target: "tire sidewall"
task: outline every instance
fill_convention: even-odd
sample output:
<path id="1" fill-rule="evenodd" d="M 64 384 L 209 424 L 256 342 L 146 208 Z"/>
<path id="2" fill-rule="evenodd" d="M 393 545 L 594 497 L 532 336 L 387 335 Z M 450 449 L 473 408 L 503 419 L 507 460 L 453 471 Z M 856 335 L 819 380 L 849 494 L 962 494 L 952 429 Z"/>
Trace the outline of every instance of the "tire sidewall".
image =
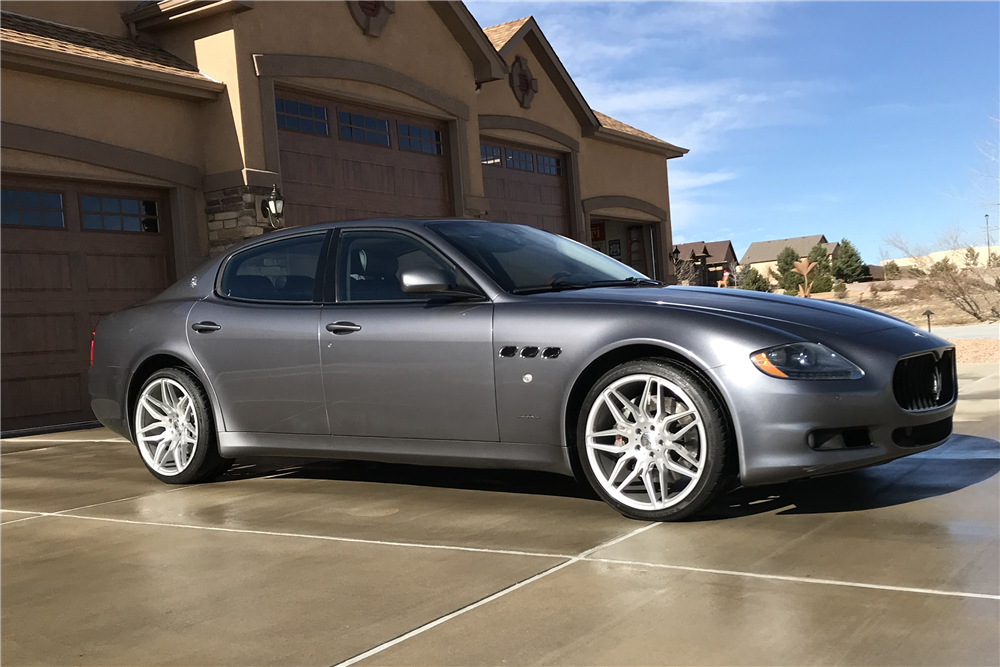
<path id="1" fill-rule="evenodd" d="M 606 502 L 626 517 L 641 520 L 657 521 L 678 520 L 688 517 L 703 509 L 714 499 L 717 487 L 723 480 L 727 446 L 725 425 L 720 418 L 721 412 L 717 399 L 696 377 L 681 364 L 649 359 L 625 362 L 609 371 L 596 382 L 584 399 L 577 426 L 577 454 L 587 480 L 596 493 Z M 681 501 L 671 507 L 659 510 L 642 510 L 629 507 L 610 495 L 605 489 L 592 468 L 586 445 L 586 428 L 591 410 L 603 391 L 614 382 L 622 378 L 638 374 L 655 375 L 678 385 L 691 399 L 702 418 L 705 434 L 705 467 L 693 490 Z"/>
<path id="2" fill-rule="evenodd" d="M 170 368 L 155 372 L 144 382 L 138 396 L 142 395 L 151 384 L 162 379 L 169 379 L 180 384 L 191 397 L 198 427 L 198 435 L 192 459 L 181 473 L 174 475 L 165 475 L 153 469 L 142 454 L 137 432 L 138 426 L 138 397 L 133 408 L 132 420 L 134 441 L 139 449 L 140 458 L 149 472 L 161 481 L 170 484 L 185 484 L 197 481 L 204 471 L 215 448 L 215 432 L 211 414 L 204 391 L 189 373 L 175 368 Z"/>

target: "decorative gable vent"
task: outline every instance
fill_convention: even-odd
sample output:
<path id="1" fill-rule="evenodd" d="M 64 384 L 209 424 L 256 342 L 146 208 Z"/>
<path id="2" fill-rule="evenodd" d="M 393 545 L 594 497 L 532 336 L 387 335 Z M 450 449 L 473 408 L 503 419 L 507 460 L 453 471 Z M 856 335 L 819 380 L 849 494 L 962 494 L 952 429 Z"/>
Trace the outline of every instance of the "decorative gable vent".
<path id="1" fill-rule="evenodd" d="M 532 99 L 538 91 L 538 82 L 532 75 L 526 59 L 520 56 L 517 56 L 510 70 L 510 84 L 516 98 L 522 108 L 530 108 Z"/>
<path id="2" fill-rule="evenodd" d="M 391 0 L 383 0 L 379 1 L 347 1 L 353 19 L 367 36 L 378 37 L 388 22 L 390 15 L 395 12 L 395 2 Z"/>

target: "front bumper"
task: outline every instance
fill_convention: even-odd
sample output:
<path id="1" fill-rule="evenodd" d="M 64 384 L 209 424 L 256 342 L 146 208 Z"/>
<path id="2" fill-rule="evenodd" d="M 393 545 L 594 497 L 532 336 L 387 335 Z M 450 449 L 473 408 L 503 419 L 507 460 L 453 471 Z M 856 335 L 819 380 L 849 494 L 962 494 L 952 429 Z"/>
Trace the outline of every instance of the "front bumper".
<path id="1" fill-rule="evenodd" d="M 868 335 L 864 341 L 821 341 L 861 366 L 867 374 L 862 379 L 850 381 L 800 381 L 771 378 L 757 371 L 750 363 L 729 365 L 715 369 L 723 386 L 729 388 L 740 450 L 741 482 L 748 487 L 836 473 L 874 465 L 930 449 L 943 443 L 951 435 L 951 420 L 956 407 L 956 399 L 946 405 L 918 412 L 907 411 L 900 407 L 893 392 L 893 373 L 900 358 L 927 352 L 941 352 L 950 347 L 944 340 L 925 336 L 920 340 L 910 340 L 895 329 Z"/>

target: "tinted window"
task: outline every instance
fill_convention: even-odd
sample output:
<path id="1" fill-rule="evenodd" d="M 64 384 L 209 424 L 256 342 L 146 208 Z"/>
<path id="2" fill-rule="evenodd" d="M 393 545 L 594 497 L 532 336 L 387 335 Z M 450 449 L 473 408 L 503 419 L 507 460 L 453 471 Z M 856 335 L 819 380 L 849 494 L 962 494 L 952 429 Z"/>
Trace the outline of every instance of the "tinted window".
<path id="1" fill-rule="evenodd" d="M 65 225 L 62 194 L 9 189 L 2 189 L 2 225 L 36 227 L 63 228 Z"/>
<path id="2" fill-rule="evenodd" d="M 325 236 L 321 233 L 276 241 L 252 248 L 234 255 L 226 264 L 220 287 L 221 295 L 244 299 L 266 301 L 309 302 L 313 301 L 316 270 Z"/>
<path id="3" fill-rule="evenodd" d="M 485 272 L 502 288 L 510 292 L 529 291 L 553 285 L 557 281 L 584 284 L 602 280 L 645 279 L 643 275 L 629 267 L 595 250 L 564 237 L 526 226 L 491 222 L 456 221 L 427 224 L 428 228 L 442 235 Z"/>
<path id="4" fill-rule="evenodd" d="M 471 291 L 478 291 L 466 277 L 435 251 L 421 241 L 409 235 L 391 231 L 360 231 L 344 233 L 341 238 L 337 264 L 338 277 L 337 300 L 341 302 L 411 300 L 427 300 L 427 295 L 407 294 L 402 290 L 399 277 L 404 271 L 428 266 L 438 268 L 446 272 L 454 282 Z"/>
<path id="5" fill-rule="evenodd" d="M 157 233 L 161 230 L 158 214 L 158 203 L 154 200 L 148 200 L 82 195 L 80 201 L 82 227 L 86 230 L 100 230 Z"/>

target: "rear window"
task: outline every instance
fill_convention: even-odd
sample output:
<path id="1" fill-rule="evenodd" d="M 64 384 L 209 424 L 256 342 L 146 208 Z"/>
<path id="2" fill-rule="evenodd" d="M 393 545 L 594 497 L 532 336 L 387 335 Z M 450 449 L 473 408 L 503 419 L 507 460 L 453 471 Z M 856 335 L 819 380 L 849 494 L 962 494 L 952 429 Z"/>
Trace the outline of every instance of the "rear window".
<path id="1" fill-rule="evenodd" d="M 326 234 L 319 233 L 275 241 L 237 253 L 226 264 L 219 289 L 221 296 L 255 301 L 312 302 L 314 298 L 315 279 L 320 256 Z"/>

